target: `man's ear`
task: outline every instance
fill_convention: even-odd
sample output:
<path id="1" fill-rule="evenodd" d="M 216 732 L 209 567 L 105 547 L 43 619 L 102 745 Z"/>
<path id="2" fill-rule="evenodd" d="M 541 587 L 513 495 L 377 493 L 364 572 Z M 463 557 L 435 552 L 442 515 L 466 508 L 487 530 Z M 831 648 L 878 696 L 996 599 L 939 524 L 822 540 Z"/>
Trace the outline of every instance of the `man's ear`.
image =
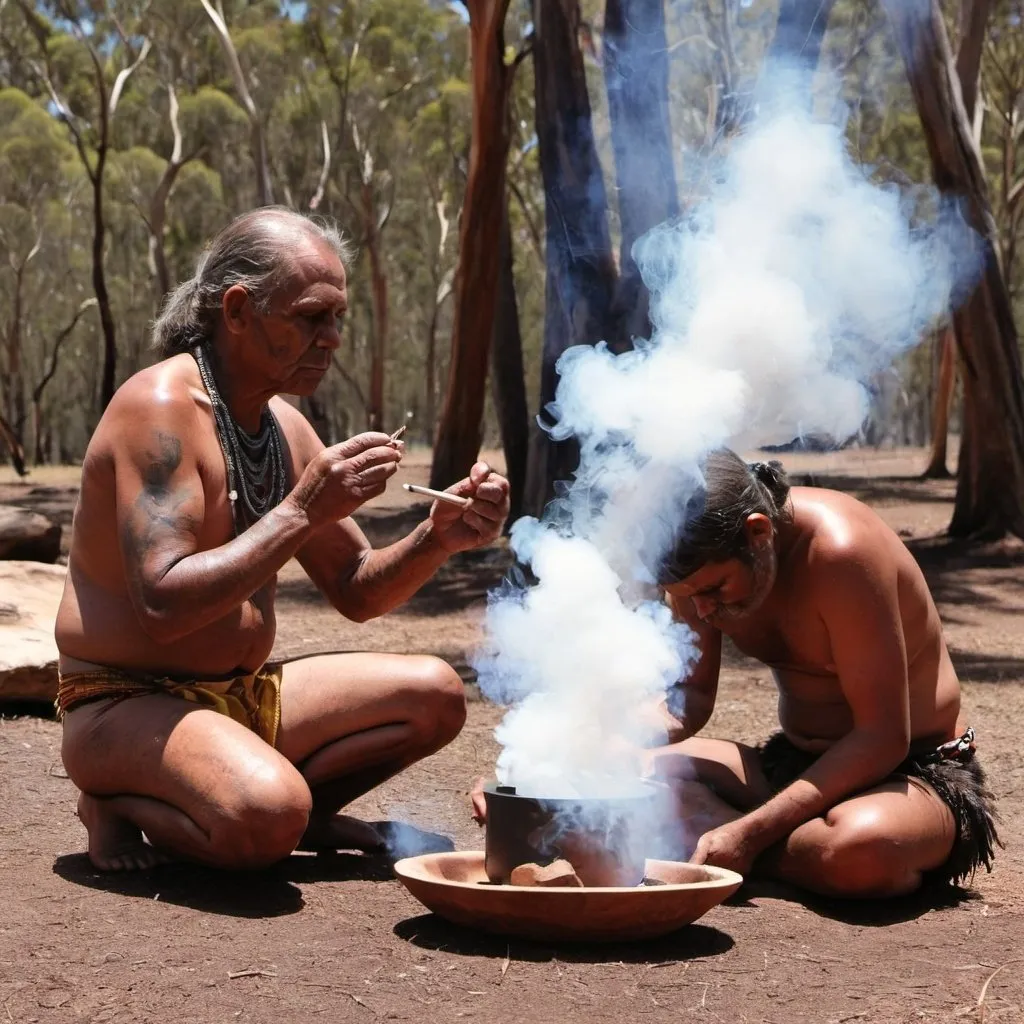
<path id="1" fill-rule="evenodd" d="M 771 540 L 774 533 L 774 528 L 769 518 L 761 513 L 753 513 L 747 517 L 744 528 L 747 540 L 751 547 Z"/>
<path id="2" fill-rule="evenodd" d="M 227 289 L 222 298 L 222 311 L 225 328 L 231 333 L 236 335 L 245 333 L 249 326 L 252 314 L 252 307 L 247 290 L 238 284 Z"/>

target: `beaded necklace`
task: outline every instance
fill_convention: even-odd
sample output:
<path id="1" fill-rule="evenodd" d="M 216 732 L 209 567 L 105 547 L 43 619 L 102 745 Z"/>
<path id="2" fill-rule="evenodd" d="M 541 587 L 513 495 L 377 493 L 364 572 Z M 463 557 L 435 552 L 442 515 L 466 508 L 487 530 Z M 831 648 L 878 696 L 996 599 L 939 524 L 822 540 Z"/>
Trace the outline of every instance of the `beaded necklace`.
<path id="1" fill-rule="evenodd" d="M 286 475 L 279 429 L 276 419 L 267 407 L 262 413 L 259 432 L 252 436 L 236 423 L 217 389 L 205 345 L 199 344 L 192 349 L 203 384 L 211 401 L 218 437 L 226 465 L 228 481 L 228 497 L 231 505 L 236 535 L 252 525 L 283 500 L 286 489 Z"/>

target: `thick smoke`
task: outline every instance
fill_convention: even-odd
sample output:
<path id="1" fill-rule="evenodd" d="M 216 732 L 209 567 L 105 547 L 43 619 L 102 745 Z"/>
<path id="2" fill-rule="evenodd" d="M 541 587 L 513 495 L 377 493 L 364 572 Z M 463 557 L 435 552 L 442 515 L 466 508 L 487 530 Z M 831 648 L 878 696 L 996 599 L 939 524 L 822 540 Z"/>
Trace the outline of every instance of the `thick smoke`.
<path id="1" fill-rule="evenodd" d="M 849 156 L 842 123 L 815 120 L 807 108 L 805 81 L 777 69 L 765 77 L 754 118 L 728 148 L 708 196 L 681 222 L 662 225 L 640 240 L 635 253 L 652 297 L 653 337 L 627 354 L 614 356 L 604 346 L 571 348 L 560 361 L 554 434 L 578 439 L 582 450 L 579 472 L 567 493 L 540 520 L 521 520 L 512 531 L 512 547 L 538 580 L 530 587 L 508 586 L 489 601 L 483 649 L 477 661 L 482 688 L 490 698 L 515 704 L 496 732 L 503 749 L 498 764 L 498 779 L 534 796 L 602 796 L 619 791 L 637 776 L 633 748 L 659 740 L 643 711 L 684 675 L 695 654 L 688 629 L 672 622 L 666 606 L 641 595 L 682 526 L 685 504 L 699 484 L 702 458 L 723 444 L 742 449 L 816 434 L 843 440 L 859 431 L 869 407 L 868 383 L 940 318 L 976 270 L 973 237 L 954 209 L 929 198 L 933 214 L 926 225 L 912 220 L 922 196 L 875 183 Z"/>

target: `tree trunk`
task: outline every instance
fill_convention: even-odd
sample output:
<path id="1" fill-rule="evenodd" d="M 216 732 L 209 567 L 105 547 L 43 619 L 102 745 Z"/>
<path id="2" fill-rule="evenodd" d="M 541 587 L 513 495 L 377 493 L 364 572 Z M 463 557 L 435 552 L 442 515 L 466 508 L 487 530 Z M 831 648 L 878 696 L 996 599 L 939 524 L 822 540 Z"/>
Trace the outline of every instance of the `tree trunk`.
<path id="1" fill-rule="evenodd" d="M 963 101 L 941 12 L 936 0 L 884 0 L 908 75 L 924 131 L 936 184 L 943 193 L 955 195 L 966 218 L 977 234 L 984 261 L 980 277 L 968 299 L 954 312 L 954 330 L 964 356 L 964 419 L 955 507 L 949 530 L 953 536 L 992 539 L 1011 533 L 1024 537 L 1024 385 L 1017 334 L 997 252 L 997 235 L 980 160 Z"/>
<path id="2" fill-rule="evenodd" d="M 921 476 L 925 479 L 946 479 L 951 475 L 947 466 L 947 449 L 950 412 L 956 376 L 955 368 L 955 341 L 952 327 L 946 327 L 938 340 L 939 350 L 939 367 L 932 411 L 931 451 L 928 465 Z"/>
<path id="3" fill-rule="evenodd" d="M 0 413 L 0 438 L 8 449 L 14 469 L 22 478 L 28 474 L 25 464 L 23 447 L 11 426 Z"/>
<path id="4" fill-rule="evenodd" d="M 578 41 L 580 14 L 578 0 L 534 0 L 534 62 L 536 97 L 535 111 L 540 161 L 545 191 L 546 247 L 546 303 L 541 378 L 540 419 L 550 426 L 549 405 L 554 400 L 558 378 L 556 363 L 566 349 L 577 344 L 594 344 L 607 337 L 616 272 L 606 215 L 606 195 L 594 138 L 584 65 Z M 556 443 L 541 426 L 533 430 L 523 511 L 539 516 L 555 490 L 555 481 L 569 479 L 578 462 L 578 446 L 571 440 Z"/>
<path id="5" fill-rule="evenodd" d="M 506 214 L 501 233 L 500 248 L 501 261 L 498 309 L 494 324 L 491 369 L 492 391 L 498 418 L 506 464 L 506 475 L 510 483 L 511 507 L 508 523 L 512 523 L 521 515 L 529 446 L 528 412 L 519 317 L 515 288 L 513 251 L 506 200 Z"/>
<path id="6" fill-rule="evenodd" d="M 11 316 L 7 330 L 5 379 L 3 383 L 6 394 L 6 415 L 9 429 L 13 430 L 20 450 L 23 442 L 23 430 L 25 414 L 24 403 L 24 385 L 21 364 L 21 328 L 23 312 L 23 293 L 24 273 L 27 260 L 16 268 Z"/>
<path id="7" fill-rule="evenodd" d="M 500 255 L 495 240 L 500 238 L 505 210 L 505 177 L 510 137 L 507 110 L 512 68 L 505 63 L 503 26 L 509 0 L 467 0 L 470 22 L 473 109 L 471 147 L 465 200 L 461 216 L 459 266 L 456 279 L 454 320 L 448 385 L 435 445 L 430 481 L 434 488 L 443 488 L 466 476 L 480 451 L 490 344 L 498 302 Z"/>
<path id="8" fill-rule="evenodd" d="M 174 162 L 172 158 L 151 201 L 148 224 L 150 258 L 158 289 L 158 306 L 162 304 L 173 285 L 169 267 L 167 262 L 164 237 L 165 233 L 167 204 L 174 182 L 185 162 Z"/>
<path id="9" fill-rule="evenodd" d="M 384 428 L 384 400 L 385 366 L 389 328 L 388 283 L 381 256 L 380 239 L 377 228 L 376 208 L 373 201 L 372 184 L 363 183 L 362 187 L 365 224 L 365 244 L 370 264 L 373 317 L 373 334 L 371 352 L 371 368 L 368 401 L 368 411 L 369 429 L 378 431 Z"/>
<path id="10" fill-rule="evenodd" d="M 31 404 L 32 414 L 33 440 L 33 465 L 38 466 L 45 462 L 44 453 L 44 431 L 40 401 L 34 398 Z"/>
<path id="11" fill-rule="evenodd" d="M 823 0 L 819 3 L 808 0 L 781 0 L 775 33 L 768 54 L 768 60 L 783 59 L 795 61 L 811 71 L 818 66 L 824 36 L 835 0 Z"/>
<path id="12" fill-rule="evenodd" d="M 428 328 L 425 359 L 424 402 L 424 429 L 427 433 L 426 439 L 428 444 L 432 440 L 437 427 L 436 418 L 437 379 L 436 364 L 436 342 L 437 328 L 441 306 L 435 302 L 432 309 Z"/>
<path id="13" fill-rule="evenodd" d="M 968 122 L 973 126 L 975 119 L 981 62 L 986 36 L 986 30 L 990 12 L 990 0 L 964 0 L 961 12 L 961 24 L 962 36 L 956 63 L 956 70 Z"/>
<path id="14" fill-rule="evenodd" d="M 618 281 L 613 306 L 615 350 L 628 350 L 632 338 L 650 336 L 649 296 L 633 254 L 634 243 L 652 228 L 679 214 L 668 99 L 669 71 L 663 0 L 607 0 L 604 19 L 603 60 L 617 178 L 621 238 Z"/>
<path id="15" fill-rule="evenodd" d="M 104 263 L 105 226 L 103 206 L 103 180 L 106 158 L 106 145 L 102 143 L 97 153 L 97 160 L 92 182 L 94 225 L 92 248 L 92 283 L 98 305 L 104 342 L 104 349 L 100 396 L 100 410 L 105 410 L 112 399 L 116 388 L 116 370 L 117 360 L 116 331 L 106 284 Z"/>

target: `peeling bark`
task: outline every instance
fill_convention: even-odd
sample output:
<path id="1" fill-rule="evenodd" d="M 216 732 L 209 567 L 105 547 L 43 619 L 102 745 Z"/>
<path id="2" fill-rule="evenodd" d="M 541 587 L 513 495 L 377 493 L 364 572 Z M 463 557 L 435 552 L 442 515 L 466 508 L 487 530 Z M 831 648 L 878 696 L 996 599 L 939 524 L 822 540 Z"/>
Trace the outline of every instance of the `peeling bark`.
<path id="1" fill-rule="evenodd" d="M 506 167 L 509 149 L 508 98 L 514 67 L 505 64 L 504 23 L 509 0 L 468 0 L 472 64 L 472 139 L 465 199 L 461 217 L 459 264 L 455 283 L 455 307 L 448 386 L 436 438 L 430 482 L 434 488 L 445 488 L 468 474 L 480 450 L 490 348 L 499 294 L 500 261 L 498 244 L 505 212 Z"/>
<path id="2" fill-rule="evenodd" d="M 997 539 L 1011 533 L 1024 538 L 1024 382 L 1016 328 L 998 256 L 998 238 L 978 150 L 964 103 L 942 15 L 936 0 L 884 0 L 922 123 L 936 183 L 941 192 L 959 197 L 964 214 L 977 236 L 984 260 L 979 281 L 953 316 L 954 330 L 964 356 L 964 430 L 961 443 L 956 499 L 950 534 L 962 538 Z"/>

